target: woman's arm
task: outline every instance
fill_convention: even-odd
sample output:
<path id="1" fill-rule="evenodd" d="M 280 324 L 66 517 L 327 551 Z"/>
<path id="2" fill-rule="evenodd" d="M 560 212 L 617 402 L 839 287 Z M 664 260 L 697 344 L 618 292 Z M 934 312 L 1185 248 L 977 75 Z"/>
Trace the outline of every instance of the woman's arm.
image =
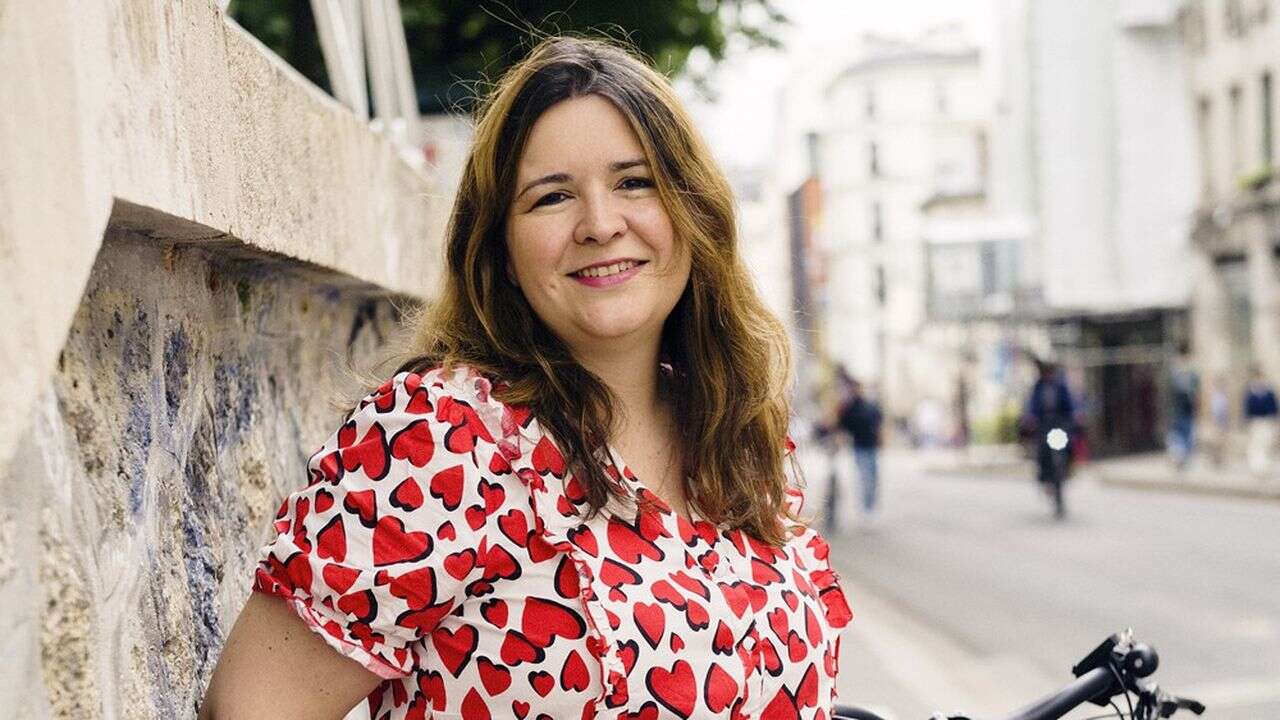
<path id="1" fill-rule="evenodd" d="M 382 681 L 378 676 L 328 646 L 282 599 L 260 592 L 252 592 L 226 641 L 198 714 L 199 720 L 255 720 L 265 718 L 341 719 Z"/>

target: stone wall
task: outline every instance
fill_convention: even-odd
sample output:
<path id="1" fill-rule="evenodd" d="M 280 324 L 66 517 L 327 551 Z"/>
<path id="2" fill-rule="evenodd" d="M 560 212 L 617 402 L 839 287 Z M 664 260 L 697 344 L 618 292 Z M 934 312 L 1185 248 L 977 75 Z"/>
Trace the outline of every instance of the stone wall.
<path id="1" fill-rule="evenodd" d="M 44 0 L 0 4 L 0 305 L 0 392 L 6 412 L 0 447 L 0 658 L 0 716 L 18 718 L 192 718 L 224 639 L 249 590 L 252 565 L 281 498 L 305 480 L 303 462 L 334 428 L 344 407 L 363 389 L 349 369 L 386 373 L 369 362 L 386 354 L 397 326 L 397 308 L 431 295 L 451 189 L 447 179 L 411 168 L 398 149 L 298 75 L 221 14 L 214 0 Z"/>
<path id="2" fill-rule="evenodd" d="M 339 423 L 343 400 L 360 387 L 354 371 L 384 352 L 398 320 L 393 303 L 365 288 L 328 284 L 290 261 L 195 244 L 158 243 L 147 237 L 111 227 L 51 379 L 39 393 L 21 443 L 0 481 L 0 493 L 20 501 L 5 508 L 3 557 L 11 558 L 0 581 L 0 600 L 19 632 L 5 635 L 5 665 L 20 672 L 15 702 L 33 717 L 104 718 L 177 718 L 191 716 L 234 617 L 247 595 L 256 555 L 281 497 L 305 482 L 305 459 Z"/>

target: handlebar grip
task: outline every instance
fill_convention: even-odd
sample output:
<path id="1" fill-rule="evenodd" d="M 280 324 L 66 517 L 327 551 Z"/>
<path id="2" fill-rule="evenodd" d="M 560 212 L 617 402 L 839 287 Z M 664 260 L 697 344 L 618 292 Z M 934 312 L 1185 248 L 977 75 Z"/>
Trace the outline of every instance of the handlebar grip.
<path id="1" fill-rule="evenodd" d="M 1004 720 L 1057 720 L 1074 708 L 1095 698 L 1114 694 L 1111 690 L 1120 691 L 1110 668 L 1100 667 L 1086 672 L 1061 691 L 1050 694 L 1008 717 Z"/>

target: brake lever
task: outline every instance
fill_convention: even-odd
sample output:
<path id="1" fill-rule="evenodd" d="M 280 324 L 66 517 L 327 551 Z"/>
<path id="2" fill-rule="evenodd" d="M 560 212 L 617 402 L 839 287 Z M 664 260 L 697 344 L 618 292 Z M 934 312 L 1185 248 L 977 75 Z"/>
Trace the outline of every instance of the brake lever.
<path id="1" fill-rule="evenodd" d="M 1178 709 L 1185 709 L 1191 711 L 1196 715 L 1200 715 L 1205 711 L 1205 706 L 1201 703 L 1193 699 L 1174 696 L 1165 694 L 1160 700 L 1160 717 L 1165 718 L 1171 717 Z"/>

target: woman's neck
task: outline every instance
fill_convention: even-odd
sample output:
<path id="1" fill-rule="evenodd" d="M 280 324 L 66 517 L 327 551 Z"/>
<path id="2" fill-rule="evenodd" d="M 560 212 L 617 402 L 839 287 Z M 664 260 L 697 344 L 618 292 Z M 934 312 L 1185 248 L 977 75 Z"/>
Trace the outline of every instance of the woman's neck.
<path id="1" fill-rule="evenodd" d="M 656 340 L 643 347 L 631 346 L 614 348 L 607 351 L 597 347 L 590 353 L 577 354 L 579 362 L 607 386 L 616 399 L 615 431 L 625 431 L 626 426 L 645 425 L 663 408 L 663 399 L 660 390 L 660 375 L 658 345 Z"/>

